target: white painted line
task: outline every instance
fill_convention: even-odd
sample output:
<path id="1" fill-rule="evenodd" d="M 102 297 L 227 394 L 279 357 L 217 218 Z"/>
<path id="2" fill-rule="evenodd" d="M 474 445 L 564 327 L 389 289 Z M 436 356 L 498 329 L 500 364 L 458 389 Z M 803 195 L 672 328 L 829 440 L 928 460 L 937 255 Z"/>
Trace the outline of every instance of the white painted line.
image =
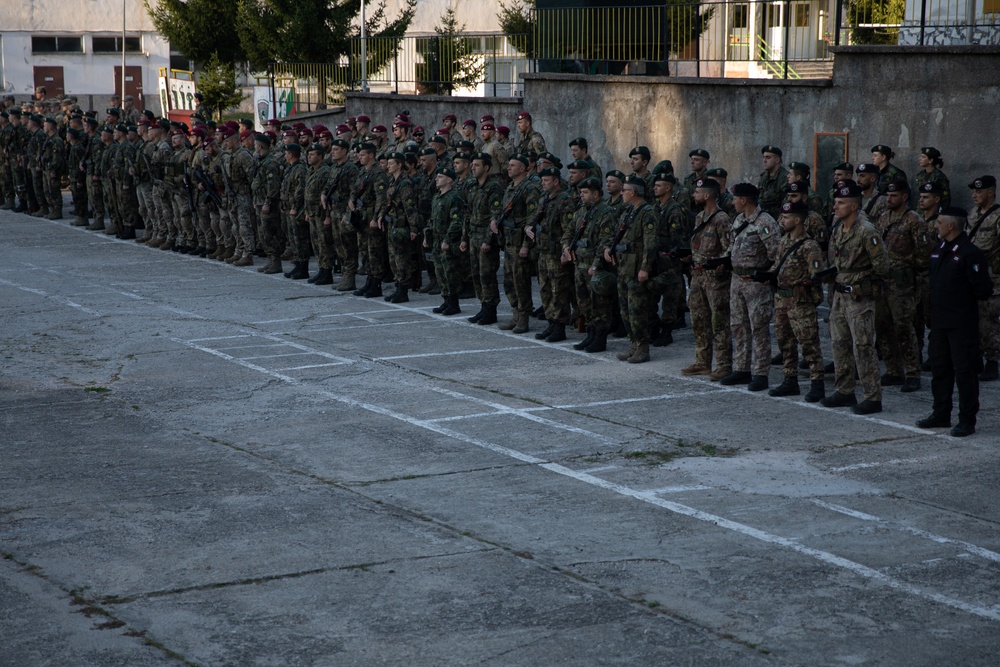
<path id="1" fill-rule="evenodd" d="M 254 334 L 243 334 L 241 335 L 235 335 L 214 337 L 210 337 L 193 339 L 186 341 L 180 341 L 186 344 L 198 342 L 221 340 L 235 339 L 244 338 L 249 338 L 254 336 Z"/>
<path id="2" fill-rule="evenodd" d="M 616 399 L 579 404 L 561 405 L 553 406 L 553 409 L 574 409 L 603 406 L 608 405 L 617 405 L 638 402 L 678 399 L 680 398 L 695 397 L 720 393 L 720 389 L 715 389 L 706 391 L 673 393 L 647 397 L 639 397 L 620 399 Z"/>
<path id="3" fill-rule="evenodd" d="M 425 420 L 430 423 L 440 423 L 492 416 L 506 414 L 510 414 L 509 412 L 499 411 L 492 411 L 488 412 L 476 413 L 473 414 L 436 418 Z"/>
<path id="4" fill-rule="evenodd" d="M 931 456 L 924 458 L 892 459 L 882 462 L 874 462 L 860 463 L 830 468 L 831 472 L 840 472 L 879 467 L 885 465 L 895 465 L 917 463 L 933 460 L 940 457 L 935 456 Z"/>
<path id="5" fill-rule="evenodd" d="M 350 326 L 341 326 L 318 328 L 310 328 L 305 331 L 308 333 L 316 333 L 328 331 L 340 331 L 371 328 L 376 327 L 384 327 L 414 324 L 431 324 L 436 323 L 431 320 L 411 320 L 406 321 Z M 301 332 L 286 331 L 288 332 L 273 332 L 277 335 L 293 335 Z"/>
<path id="6" fill-rule="evenodd" d="M 353 364 L 354 360 L 314 349 L 309 347 L 292 341 L 284 340 L 273 334 L 257 334 L 258 337 L 275 342 L 318 356 L 345 364 Z"/>
<path id="7" fill-rule="evenodd" d="M 332 363 L 316 364 L 306 365 L 286 368 L 278 369 L 274 369 L 278 372 L 300 370 L 327 367 L 329 367 L 345 365 L 345 362 L 330 362 Z"/>
<path id="8" fill-rule="evenodd" d="M 613 465 L 607 465 L 605 466 L 597 467 L 588 469 L 586 472 L 593 474 L 593 473 L 619 469 L 621 466 Z"/>
<path id="9" fill-rule="evenodd" d="M 794 539 L 780 536 L 734 521 L 678 503 L 659 498 L 653 493 L 634 489 L 607 481 L 585 472 L 576 471 L 561 465 L 547 462 L 537 457 L 452 430 L 438 424 L 412 417 L 381 406 L 368 403 L 311 386 L 296 378 L 263 368 L 212 349 L 174 338 L 175 342 L 192 347 L 297 387 L 301 387 L 348 406 L 361 409 L 409 424 L 495 453 L 515 460 L 534 465 L 559 475 L 661 508 L 676 514 L 689 517 L 726 530 L 792 551 L 908 594 L 991 620 L 1000 621 L 1000 607 L 985 607 L 923 589 L 885 574 L 877 570 L 825 551 L 804 546 Z"/>
<path id="10" fill-rule="evenodd" d="M 271 355 L 250 356 L 246 357 L 243 357 L 240 359 L 249 360 L 280 358 L 294 356 L 310 356 L 315 353 L 309 352 L 294 352 L 296 353 L 291 353 Z"/>
<path id="11" fill-rule="evenodd" d="M 241 349 L 262 348 L 286 347 L 288 343 L 269 343 L 267 344 L 254 344 L 250 345 L 228 346 L 215 348 L 219 350 L 232 350 Z"/>
<path id="12" fill-rule="evenodd" d="M 1000 553 L 995 552 L 964 541 L 937 535 L 911 526 L 888 520 L 869 514 L 817 499 L 812 499 L 813 503 L 819 506 L 860 520 L 872 522 L 887 526 L 925 538 L 937 543 L 957 546 L 971 554 L 996 562 L 1000 563 Z"/>
<path id="13" fill-rule="evenodd" d="M 709 490 L 714 488 L 710 486 L 696 484 L 694 485 L 680 485 L 648 490 L 647 492 L 656 495 L 679 493 L 692 491 Z M 593 473 L 593 470 L 589 470 L 588 473 Z"/>
<path id="14" fill-rule="evenodd" d="M 10 281 L 4 279 L 0 279 L 0 284 L 4 285 L 48 299 L 96 317 L 101 317 L 103 313 L 83 306 L 61 296 L 49 294 L 43 290 L 29 287 Z"/>
<path id="15" fill-rule="evenodd" d="M 469 350 L 461 350 L 457 351 L 428 353 L 379 357 L 372 358 L 373 361 L 383 361 L 403 359 L 422 358 L 445 356 L 452 356 L 474 354 L 488 353 L 528 349 L 540 349 L 533 346 L 518 346 L 516 347 L 509 347 Z"/>

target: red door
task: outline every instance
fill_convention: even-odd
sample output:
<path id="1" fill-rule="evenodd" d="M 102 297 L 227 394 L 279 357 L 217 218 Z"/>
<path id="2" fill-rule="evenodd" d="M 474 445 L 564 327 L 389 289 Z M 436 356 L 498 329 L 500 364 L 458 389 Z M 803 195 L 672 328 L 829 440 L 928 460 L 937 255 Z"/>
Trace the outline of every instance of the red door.
<path id="1" fill-rule="evenodd" d="M 142 66 L 126 66 L 125 75 L 125 95 L 133 95 L 135 108 L 141 111 L 144 109 L 144 96 L 142 80 Z M 121 97 L 121 66 L 114 66 L 114 79 L 115 93 Z"/>
<path id="2" fill-rule="evenodd" d="M 63 71 L 63 66 L 33 66 L 34 87 L 44 86 L 46 89 L 46 96 L 49 98 L 56 98 L 65 94 Z"/>

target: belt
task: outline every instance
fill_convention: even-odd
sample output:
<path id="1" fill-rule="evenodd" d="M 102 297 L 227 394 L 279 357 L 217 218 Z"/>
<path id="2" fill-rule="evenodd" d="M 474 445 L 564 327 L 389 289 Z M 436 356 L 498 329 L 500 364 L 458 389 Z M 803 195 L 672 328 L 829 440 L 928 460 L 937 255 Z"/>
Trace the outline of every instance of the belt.
<path id="1" fill-rule="evenodd" d="M 835 284 L 834 287 L 835 291 L 841 293 L 850 294 L 861 288 L 860 286 L 839 284 Z"/>
<path id="2" fill-rule="evenodd" d="M 755 270 L 756 269 L 752 269 L 734 268 L 733 273 L 739 276 L 744 278 L 748 278 L 752 276 Z"/>
<path id="3" fill-rule="evenodd" d="M 795 288 L 782 289 L 780 288 L 776 290 L 776 295 L 780 297 L 791 297 L 795 296 Z"/>

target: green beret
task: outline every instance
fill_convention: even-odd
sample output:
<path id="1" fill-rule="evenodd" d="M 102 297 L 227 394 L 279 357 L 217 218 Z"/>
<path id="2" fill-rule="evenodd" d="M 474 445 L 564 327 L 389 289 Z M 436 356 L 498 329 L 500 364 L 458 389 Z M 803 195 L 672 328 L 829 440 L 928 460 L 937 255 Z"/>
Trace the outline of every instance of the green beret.
<path id="1" fill-rule="evenodd" d="M 555 167 L 544 167 L 539 173 L 539 177 L 551 177 L 560 178 L 561 176 L 560 170 Z"/>
<path id="2" fill-rule="evenodd" d="M 454 170 L 448 167 L 440 167 L 434 172 L 438 175 L 444 175 L 454 180 L 457 178 L 456 174 Z"/>
<path id="3" fill-rule="evenodd" d="M 585 189 L 597 192 L 601 192 L 603 188 L 601 183 L 599 179 L 592 177 L 590 177 L 585 179 L 578 184 L 578 189 Z"/>
<path id="4" fill-rule="evenodd" d="M 724 169 L 720 167 L 716 167 L 709 170 L 705 173 L 706 176 L 714 178 L 728 178 L 728 172 Z"/>

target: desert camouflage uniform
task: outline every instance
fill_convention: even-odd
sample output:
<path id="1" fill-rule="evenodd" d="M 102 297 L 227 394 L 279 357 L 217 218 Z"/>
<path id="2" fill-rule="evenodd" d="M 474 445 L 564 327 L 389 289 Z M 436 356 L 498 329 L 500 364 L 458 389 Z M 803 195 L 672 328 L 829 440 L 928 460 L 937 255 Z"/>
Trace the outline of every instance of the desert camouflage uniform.
<path id="1" fill-rule="evenodd" d="M 723 210 L 717 209 L 710 215 L 701 210 L 696 219 L 690 244 L 692 252 L 692 264 L 688 304 L 691 315 L 691 325 L 695 340 L 695 364 L 711 368 L 713 348 L 718 372 L 728 372 L 732 371 L 732 345 L 730 323 L 730 294 L 731 272 L 724 267 L 705 269 L 702 265 L 705 261 L 723 256 L 728 252 L 732 238 L 732 221 Z"/>
<path id="2" fill-rule="evenodd" d="M 980 350 L 987 361 L 1000 361 L 1000 207 L 984 218 L 973 234 L 973 230 L 989 209 L 982 210 L 976 207 L 968 216 L 970 239 L 986 256 L 989 266 L 989 271 L 994 287 L 993 295 L 986 301 L 979 302 Z"/>
<path id="3" fill-rule="evenodd" d="M 769 327 L 773 314 L 773 297 L 769 285 L 752 280 L 753 273 L 758 270 L 765 271 L 776 262 L 780 235 L 778 225 L 772 217 L 758 207 L 750 216 L 740 213 L 733 223 L 733 234 L 729 251 L 733 267 L 730 295 L 731 324 L 733 344 L 733 372 L 750 372 L 755 376 L 767 376 L 770 365 L 771 351 Z"/>

